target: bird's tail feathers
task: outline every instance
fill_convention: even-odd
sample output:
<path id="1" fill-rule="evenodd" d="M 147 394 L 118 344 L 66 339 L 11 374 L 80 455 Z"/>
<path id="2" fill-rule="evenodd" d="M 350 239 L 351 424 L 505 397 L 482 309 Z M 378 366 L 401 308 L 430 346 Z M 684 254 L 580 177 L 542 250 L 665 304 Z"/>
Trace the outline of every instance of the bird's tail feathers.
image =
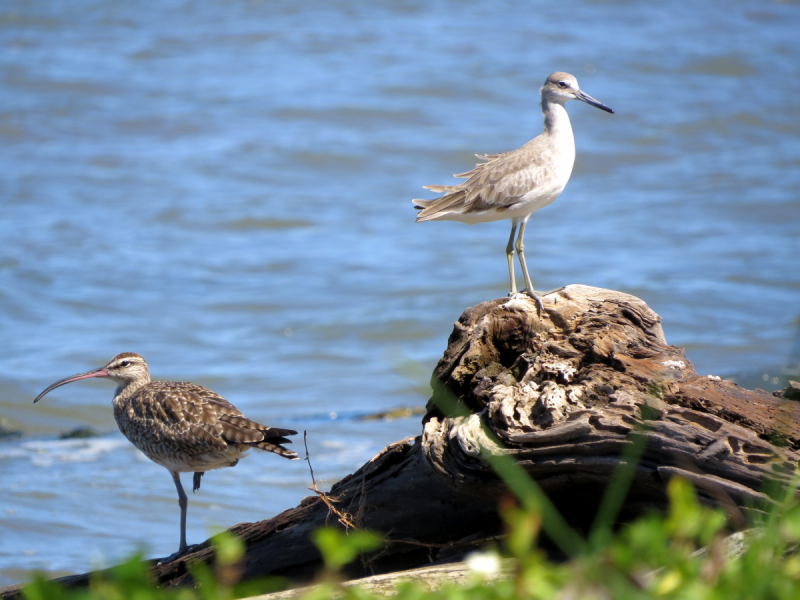
<path id="1" fill-rule="evenodd" d="M 412 200 L 415 209 L 420 210 L 426 208 L 433 201 L 431 200 L 415 199 L 413 200 Z"/>
<path id="2" fill-rule="evenodd" d="M 297 459 L 298 455 L 297 453 L 281 446 L 280 443 L 289 443 L 291 440 L 282 439 L 280 440 L 276 440 L 266 441 L 254 444 L 253 447 L 266 451 L 275 453 L 288 459 Z"/>
<path id="3" fill-rule="evenodd" d="M 255 447 L 267 451 L 272 452 L 289 459 L 295 459 L 299 457 L 297 453 L 281 446 L 281 444 L 289 444 L 293 441 L 284 436 L 296 435 L 297 431 L 288 429 L 274 428 L 269 428 L 261 431 L 264 435 L 264 441 L 252 445 Z"/>
<path id="4" fill-rule="evenodd" d="M 465 195 L 463 191 L 459 190 L 447 194 L 439 198 L 430 201 L 425 205 L 423 210 L 417 215 L 416 222 L 422 222 L 435 219 L 450 211 L 464 201 Z"/>
<path id="5" fill-rule="evenodd" d="M 416 209 L 420 210 L 428 208 L 433 203 L 441 199 L 438 198 L 434 199 L 413 199 L 412 201 Z M 437 193 L 442 193 L 451 192 L 456 186 L 434 185 L 430 185 L 428 186 L 422 186 L 426 189 L 428 189 Z"/>
<path id="6" fill-rule="evenodd" d="M 285 437 L 286 436 L 297 435 L 298 431 L 287 429 L 269 427 L 265 432 L 264 430 L 265 435 L 269 440 L 271 435 Z"/>
<path id="7" fill-rule="evenodd" d="M 446 185 L 429 185 L 427 186 L 423 186 L 424 189 L 427 189 L 437 193 L 441 193 L 450 192 L 458 186 Z"/>

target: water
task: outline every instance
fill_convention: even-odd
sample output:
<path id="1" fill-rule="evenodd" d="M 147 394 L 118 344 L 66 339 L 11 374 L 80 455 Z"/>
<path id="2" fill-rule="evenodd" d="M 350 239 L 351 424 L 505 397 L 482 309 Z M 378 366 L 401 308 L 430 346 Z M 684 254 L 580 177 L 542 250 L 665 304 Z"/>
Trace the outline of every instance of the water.
<path id="1" fill-rule="evenodd" d="M 101 365 L 120 350 L 145 355 L 156 378 L 195 381 L 224 395 L 255 420 L 308 431 L 309 451 L 323 489 L 399 438 L 420 433 L 419 418 L 363 422 L 357 416 L 426 402 L 426 381 L 406 373 L 433 368 L 462 309 L 506 293 L 506 224 L 413 223 L 412 197 L 429 197 L 421 185 L 454 182 L 448 175 L 471 168 L 474 153 L 515 149 L 542 130 L 537 91 L 551 70 L 571 71 L 587 92 L 615 109 L 613 116 L 576 102 L 568 104 L 579 152 L 573 178 L 559 201 L 532 217 L 526 238 L 531 275 L 540 290 L 576 282 L 635 293 L 662 315 L 668 341 L 684 348 L 699 372 L 740 377 L 772 390 L 799 362 L 800 256 L 800 9 L 796 2 L 681 2 L 668 5 L 582 0 L 577 3 L 351 2 L 9 2 L 0 11 L 0 418 L 4 427 L 23 434 L 0 442 L 0 585 L 25 580 L 33 568 L 55 573 L 82 572 L 144 548 L 149 556 L 165 556 L 178 547 L 178 506 L 167 471 L 146 461 L 117 433 L 109 404 L 114 386 L 98 380 L 61 387 L 34 407 L 31 398 L 57 378 Z M 189 542 L 239 522 L 264 519 L 299 503 L 311 482 L 306 463 L 255 453 L 234 469 L 212 472 L 189 501 Z M 58 440 L 59 433 L 88 425 L 101 435 L 85 440 Z"/>

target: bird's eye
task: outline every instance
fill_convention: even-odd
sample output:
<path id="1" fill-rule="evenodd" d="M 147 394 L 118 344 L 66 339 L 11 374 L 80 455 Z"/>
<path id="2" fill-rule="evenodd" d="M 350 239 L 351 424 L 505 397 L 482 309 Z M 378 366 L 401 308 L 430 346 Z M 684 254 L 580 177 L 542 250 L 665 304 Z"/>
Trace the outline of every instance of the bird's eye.
<path id="1" fill-rule="evenodd" d="M 567 88 L 568 86 L 566 82 L 560 81 L 562 82 L 558 82 L 558 86 L 561 88 Z"/>
<path id="2" fill-rule="evenodd" d="M 131 365 L 133 363 L 129 362 L 131 361 L 125 360 L 120 363 L 121 368 L 122 367 L 127 367 Z"/>

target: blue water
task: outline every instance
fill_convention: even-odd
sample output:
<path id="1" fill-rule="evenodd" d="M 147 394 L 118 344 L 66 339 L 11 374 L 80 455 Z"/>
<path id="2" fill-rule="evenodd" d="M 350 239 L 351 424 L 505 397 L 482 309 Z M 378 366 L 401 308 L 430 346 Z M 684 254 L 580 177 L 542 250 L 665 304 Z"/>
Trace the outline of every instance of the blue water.
<path id="1" fill-rule="evenodd" d="M 419 418 L 362 422 L 359 415 L 425 403 L 429 373 L 462 309 L 507 293 L 506 221 L 469 227 L 458 223 L 414 223 L 413 197 L 433 197 L 420 186 L 455 182 L 449 175 L 472 167 L 475 153 L 513 150 L 541 132 L 538 90 L 549 72 L 563 70 L 576 74 L 583 89 L 617 111 L 613 116 L 576 102 L 568 104 L 579 152 L 572 180 L 559 200 L 531 218 L 525 242 L 531 274 L 539 290 L 576 282 L 634 293 L 660 314 L 669 343 L 684 347 L 699 373 L 738 377 L 772 389 L 800 364 L 800 6 L 797 2 L 685 1 L 667 4 L 581 0 L 575 3 L 410 1 L 372 2 L 7 2 L 0 12 L 0 425 L 23 436 L 0 440 L 0 585 L 23 581 L 34 568 L 54 573 L 83 572 L 144 548 L 149 556 L 165 556 L 178 547 L 178 507 L 169 475 L 136 452 L 117 431 L 109 406 L 114 386 L 97 380 L 59 388 L 34 407 L 31 399 L 55 379 L 101 365 L 121 350 L 141 353 L 158 379 L 190 380 L 218 391 L 255 420 L 308 432 L 310 458 L 323 488 L 361 465 L 388 443 L 420 432 Z M 295 505 L 309 492 L 308 464 L 255 453 L 235 468 L 212 472 L 189 502 L 189 542 L 236 523 L 263 519 Z M 101 434 L 88 440 L 58 440 L 59 433 L 87 425 Z"/>

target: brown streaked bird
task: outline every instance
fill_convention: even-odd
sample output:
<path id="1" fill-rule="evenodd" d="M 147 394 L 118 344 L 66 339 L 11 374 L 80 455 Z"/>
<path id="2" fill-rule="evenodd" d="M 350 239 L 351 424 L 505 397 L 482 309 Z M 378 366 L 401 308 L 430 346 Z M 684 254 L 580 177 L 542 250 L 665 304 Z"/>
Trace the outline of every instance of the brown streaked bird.
<path id="1" fill-rule="evenodd" d="M 544 132 L 517 150 L 496 154 L 475 155 L 489 162 L 477 164 L 474 169 L 453 176 L 468 180 L 457 185 L 432 185 L 425 188 L 445 195 L 431 200 L 413 199 L 416 208 L 421 210 L 415 221 L 450 220 L 473 224 L 511 218 L 512 226 L 506 250 L 511 283 L 511 296 L 517 293 L 513 260 L 515 247 L 518 255 L 528 294 L 535 299 L 540 313 L 543 309 L 541 297 L 535 293 L 526 265 L 523 242 L 526 224 L 532 213 L 553 202 L 561 193 L 569 180 L 575 160 L 574 134 L 564 105 L 567 100 L 577 99 L 610 113 L 615 111 L 580 90 L 576 78 L 568 73 L 557 72 L 550 74 L 541 90 L 541 102 L 544 119 Z M 519 233 L 514 246 L 515 234 L 519 226 Z"/>
<path id="2" fill-rule="evenodd" d="M 34 404 L 54 388 L 79 380 L 98 377 L 111 379 L 118 384 L 113 400 L 114 416 L 120 430 L 131 443 L 155 463 L 166 468 L 171 474 L 178 493 L 180 510 L 180 546 L 178 551 L 166 560 L 174 559 L 187 552 L 186 531 L 187 498 L 180 480 L 180 472 L 194 472 L 193 491 L 199 490 L 202 475 L 209 470 L 235 466 L 251 447 L 272 452 L 289 459 L 299 458 L 296 453 L 281 446 L 292 441 L 284 437 L 297 434 L 294 430 L 274 428 L 259 424 L 246 418 L 241 411 L 219 395 L 204 387 L 186 382 L 151 381 L 147 362 L 139 355 L 129 351 L 117 355 L 104 366 L 59 380 L 48 387 L 35 399 Z"/>

